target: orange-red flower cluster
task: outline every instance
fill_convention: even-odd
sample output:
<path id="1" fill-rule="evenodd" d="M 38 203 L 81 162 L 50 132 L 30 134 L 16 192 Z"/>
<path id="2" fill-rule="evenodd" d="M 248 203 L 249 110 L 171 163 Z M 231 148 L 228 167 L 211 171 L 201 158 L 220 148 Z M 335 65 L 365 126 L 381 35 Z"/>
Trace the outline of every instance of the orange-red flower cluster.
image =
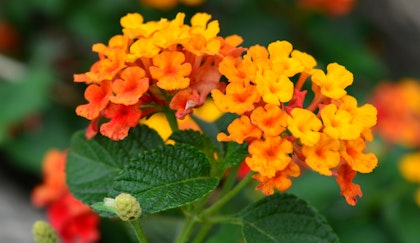
<path id="1" fill-rule="evenodd" d="M 220 82 L 221 74 L 218 69 L 219 64 L 223 58 L 229 56 L 238 57 L 244 49 L 237 47 L 242 41 L 240 37 L 235 35 L 224 38 L 218 35 L 219 31 L 219 25 L 217 21 L 210 21 L 211 15 L 204 13 L 196 13 L 191 20 L 191 25 L 184 24 L 185 14 L 179 13 L 174 20 L 162 19 L 158 21 L 144 22 L 142 16 L 137 13 L 132 13 L 121 18 L 122 35 L 116 35 L 110 39 L 108 45 L 100 44 L 93 45 L 93 51 L 98 53 L 99 59 L 87 73 L 74 75 L 75 82 L 85 82 L 88 86 L 85 92 L 85 97 L 88 103 L 77 107 L 75 113 L 92 121 L 87 130 L 87 137 L 92 137 L 98 132 L 114 140 L 120 140 L 126 137 L 130 128 L 136 126 L 141 118 L 164 109 L 168 107 L 176 112 L 176 117 L 181 119 L 192 112 L 193 108 L 199 107 L 204 104 L 206 98 L 213 88 L 223 88 Z M 106 123 L 100 123 L 105 119 Z"/>
<path id="2" fill-rule="evenodd" d="M 356 2 L 355 0 L 299 0 L 298 3 L 304 8 L 318 11 L 333 16 L 340 16 L 348 14 L 353 9 Z"/>
<path id="3" fill-rule="evenodd" d="M 245 160 L 250 169 L 255 172 L 254 178 L 260 182 L 258 189 L 268 195 L 274 193 L 274 188 L 282 191 L 287 190 L 292 184 L 291 177 L 299 177 L 303 168 L 309 168 L 323 175 L 334 176 L 341 189 L 341 193 L 350 205 L 356 205 L 356 196 L 363 196 L 359 186 L 352 182 L 357 172 L 369 173 L 377 166 L 377 158 L 373 153 L 365 153 L 365 142 L 372 140 L 371 128 L 375 125 L 377 112 L 374 106 L 367 104 L 359 107 L 355 98 L 347 94 L 345 88 L 353 83 L 353 75 L 345 67 L 335 63 L 328 64 L 326 72 L 315 68 L 316 62 L 312 56 L 294 49 L 288 41 L 276 41 L 265 47 L 257 45 L 251 47 L 243 57 L 225 57 L 219 66 L 220 72 L 227 77 L 229 82 L 224 92 L 215 88 L 211 93 L 215 103 L 222 111 L 235 113 L 239 115 L 228 127 L 228 134 L 222 133 L 218 135 L 218 141 L 234 141 L 238 143 L 248 142 L 249 155 Z M 309 77 L 311 81 L 311 88 L 314 93 L 314 99 L 305 106 L 305 97 L 308 90 L 303 90 L 304 83 Z"/>
<path id="4" fill-rule="evenodd" d="M 98 224 L 99 222 L 99 216 L 92 211 L 89 206 L 83 204 L 72 196 L 65 182 L 65 167 L 67 151 L 54 150 L 50 150 L 45 156 L 43 163 L 43 183 L 34 189 L 32 195 L 32 203 L 38 207 L 47 207 L 47 214 L 51 225 L 59 235 L 64 243 L 69 243 L 78 242 L 83 243 L 96 242 L 99 238 Z"/>
<path id="5" fill-rule="evenodd" d="M 376 87 L 372 96 L 371 101 L 378 109 L 378 123 L 374 131 L 388 143 L 393 144 L 397 144 L 417 150 L 418 151 L 404 155 L 399 164 L 399 168 L 402 175 L 407 181 L 420 185 L 420 154 L 418 150 L 420 147 L 420 80 L 412 78 L 405 78 L 395 82 L 383 82 Z M 420 207 L 420 186 L 415 193 L 415 201 Z"/>
<path id="6" fill-rule="evenodd" d="M 198 6 L 204 3 L 206 1 L 204 0 L 140 0 L 140 1 L 142 4 L 152 8 L 154 8 L 162 10 L 168 10 L 172 9 L 181 3 L 187 6 L 194 7 L 194 6 Z"/>
<path id="7" fill-rule="evenodd" d="M 378 108 L 378 123 L 374 130 L 388 142 L 395 143 L 410 147 L 420 147 L 420 80 L 411 79 L 407 78 L 399 81 L 401 82 L 384 82 L 377 86 L 372 96 L 371 102 Z"/>

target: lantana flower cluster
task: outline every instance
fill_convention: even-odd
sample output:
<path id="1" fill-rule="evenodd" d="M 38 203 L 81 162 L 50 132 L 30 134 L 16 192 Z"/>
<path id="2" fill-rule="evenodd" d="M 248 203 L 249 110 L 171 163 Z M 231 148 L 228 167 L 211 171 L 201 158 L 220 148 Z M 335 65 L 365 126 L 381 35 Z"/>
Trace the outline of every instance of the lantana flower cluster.
<path id="1" fill-rule="evenodd" d="M 414 197 L 416 203 L 420 206 L 420 117 L 420 80 L 412 78 L 405 78 L 394 82 L 388 81 L 382 83 L 376 87 L 371 98 L 371 102 L 378 108 L 378 123 L 374 130 L 379 136 L 383 138 L 385 142 L 392 145 L 396 144 L 404 146 L 414 151 L 404 155 L 400 160 L 399 169 L 404 179 L 412 183 L 419 185 Z"/>
<path id="2" fill-rule="evenodd" d="M 257 45 L 251 47 L 243 57 L 227 57 L 220 63 L 219 70 L 230 80 L 225 92 L 216 89 L 211 92 L 215 103 L 222 111 L 235 113 L 240 116 L 228 126 L 228 134 L 222 133 L 218 135 L 218 141 L 234 141 L 241 144 L 247 142 L 249 154 L 245 161 L 251 170 L 255 172 L 254 178 L 260 182 L 258 188 L 267 195 L 273 194 L 275 189 L 282 191 L 289 189 L 292 184 L 291 177 L 298 177 L 307 167 L 325 176 L 334 176 L 341 189 L 342 194 L 350 205 L 356 205 L 356 196 L 362 196 L 360 186 L 352 182 L 357 172 L 369 173 L 377 166 L 377 157 L 372 153 L 365 153 L 365 142 L 373 140 L 371 130 L 376 123 L 376 108 L 368 103 L 359 107 L 355 98 L 347 94 L 345 88 L 353 83 L 353 75 L 343 66 L 333 62 L 327 66 L 327 72 L 315 68 L 317 62 L 309 54 L 293 49 L 292 44 L 286 41 L 276 41 L 265 47 Z M 314 94 L 312 101 L 305 107 L 305 100 L 308 90 L 303 90 L 304 82 L 311 78 L 311 89 Z"/>
<path id="3" fill-rule="evenodd" d="M 378 110 L 378 123 L 375 127 L 375 132 L 379 134 L 386 142 L 394 144 L 400 144 L 409 147 L 420 147 L 420 80 L 409 78 L 399 80 L 398 82 L 383 82 L 376 87 L 371 98 L 371 102 Z"/>
<path id="4" fill-rule="evenodd" d="M 244 161 L 255 174 L 254 178 L 260 182 L 258 188 L 267 195 L 273 194 L 275 189 L 282 191 L 289 189 L 292 184 L 291 178 L 299 177 L 304 169 L 311 169 L 323 175 L 336 177 L 342 194 L 350 205 L 355 205 L 357 196 L 362 196 L 360 186 L 352 182 L 357 173 L 369 173 L 377 166 L 377 158 L 373 153 L 365 153 L 366 142 L 373 139 L 371 129 L 376 123 L 376 108 L 369 104 L 359 106 L 355 98 L 347 94 L 346 89 L 353 81 L 353 75 L 343 66 L 336 63 L 328 64 L 326 72 L 316 68 L 316 60 L 309 54 L 293 49 L 292 44 L 286 41 L 276 41 L 265 47 L 256 45 L 246 49 L 238 46 L 242 41 L 241 37 L 234 35 L 225 38 L 218 36 L 219 26 L 217 21 L 210 21 L 211 15 L 199 12 L 191 18 L 191 25 L 184 25 L 184 14 L 179 13 L 174 20 L 162 19 L 158 21 L 143 22 L 141 14 L 132 13 L 121 18 L 123 34 L 112 37 L 107 45 L 95 44 L 92 49 L 99 54 L 99 59 L 87 73 L 74 75 L 74 81 L 89 84 L 84 94 L 89 103 L 77 107 L 76 114 L 91 120 L 86 137 L 91 138 L 98 132 L 114 140 L 120 140 L 126 137 L 130 128 L 136 126 L 140 119 L 161 111 L 173 110 L 177 119 L 183 119 L 196 108 L 202 106 L 210 93 L 216 106 L 223 112 L 235 113 L 239 116 L 227 128 L 229 134 L 221 133 L 217 137 L 220 142 L 234 141 L 240 144 L 247 143 L 249 155 Z M 309 85 L 314 97 L 310 102 L 305 99 L 308 92 Z M 222 75 L 227 79 L 227 83 L 221 81 Z M 310 79 L 310 84 L 304 84 Z"/>
<path id="5" fill-rule="evenodd" d="M 143 22 L 143 17 L 137 13 L 125 15 L 121 20 L 123 34 L 112 37 L 109 41 L 108 45 L 98 44 L 93 45 L 93 51 L 98 53 L 99 59 L 87 73 L 74 75 L 75 82 L 84 82 L 89 85 L 86 89 L 85 96 L 88 104 L 78 106 L 75 110 L 77 114 L 92 121 L 87 130 L 87 137 L 92 137 L 98 132 L 114 140 L 120 140 L 126 137 L 130 128 L 136 126 L 141 118 L 168 108 L 176 111 L 176 117 L 181 119 L 192 112 L 193 108 L 202 106 L 211 90 L 217 88 L 223 88 L 223 84 L 219 82 L 221 75 L 218 69 L 219 64 L 224 57 L 231 56 L 239 56 L 242 52 L 243 48 L 236 47 L 243 41 L 241 37 L 235 35 L 224 38 L 217 35 L 219 31 L 219 23 L 214 20 L 209 22 L 211 15 L 204 13 L 196 13 L 191 20 L 191 25 L 184 24 L 185 14 L 179 13 L 174 20 L 162 19 L 158 21 Z M 100 123 L 103 118 L 108 120 L 104 123 Z"/>
<path id="6" fill-rule="evenodd" d="M 94 242 L 99 239 L 99 217 L 89 206 L 85 205 L 80 201 L 73 197 L 68 188 L 65 180 L 65 169 L 67 150 L 62 151 L 56 149 L 52 149 L 45 154 L 43 165 L 43 183 L 37 186 L 32 193 L 32 204 L 38 207 L 46 207 L 47 211 L 48 221 L 57 233 L 64 243 L 69 243 L 78 242 L 83 243 Z"/>

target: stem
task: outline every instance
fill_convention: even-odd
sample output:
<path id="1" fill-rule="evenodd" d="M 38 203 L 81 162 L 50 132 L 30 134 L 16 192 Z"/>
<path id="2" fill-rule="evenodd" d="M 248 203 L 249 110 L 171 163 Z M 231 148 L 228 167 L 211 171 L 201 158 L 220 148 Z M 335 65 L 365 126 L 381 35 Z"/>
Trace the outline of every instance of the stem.
<path id="1" fill-rule="evenodd" d="M 130 221 L 128 222 L 132 228 L 134 232 L 139 243 L 148 243 L 148 241 L 145 236 L 139 220 L 137 219 L 138 220 Z"/>
<path id="2" fill-rule="evenodd" d="M 177 119 L 176 119 L 174 111 L 173 111 L 169 109 L 165 109 L 164 112 L 169 124 L 172 131 L 173 132 L 175 132 L 179 130 Z"/>
<path id="3" fill-rule="evenodd" d="M 205 223 L 201 228 L 195 237 L 195 238 L 192 243 L 199 243 L 203 242 L 206 237 L 208 233 L 211 229 L 213 224 Z"/>
<path id="4" fill-rule="evenodd" d="M 221 191 L 221 196 L 223 197 L 233 186 L 237 177 L 238 169 L 239 171 L 239 166 L 234 166 L 236 167 L 232 167 L 229 173 L 229 174 L 226 179 Z"/>
<path id="5" fill-rule="evenodd" d="M 230 224 L 241 225 L 243 224 L 242 220 L 239 219 L 234 217 L 226 216 L 219 216 L 217 217 L 212 217 L 207 219 L 206 222 L 210 223 L 211 224 Z"/>
<path id="6" fill-rule="evenodd" d="M 315 111 L 318 105 L 326 98 L 323 94 L 319 93 L 317 93 L 311 103 L 306 109 L 311 111 Z"/>
<path id="7" fill-rule="evenodd" d="M 250 172 L 247 176 L 238 183 L 232 190 L 227 193 L 214 204 L 210 207 L 203 211 L 199 216 L 199 218 L 202 218 L 206 216 L 211 215 L 218 211 L 222 206 L 228 202 L 248 184 L 252 178 L 253 173 Z"/>
<path id="8" fill-rule="evenodd" d="M 193 217 L 189 216 L 188 216 L 182 229 L 175 242 L 178 243 L 186 243 L 188 238 L 190 235 L 194 226 L 195 226 L 195 220 Z"/>
<path id="9" fill-rule="evenodd" d="M 302 72 L 295 86 L 295 89 L 300 91 L 302 88 L 306 80 L 309 76 L 306 72 Z"/>

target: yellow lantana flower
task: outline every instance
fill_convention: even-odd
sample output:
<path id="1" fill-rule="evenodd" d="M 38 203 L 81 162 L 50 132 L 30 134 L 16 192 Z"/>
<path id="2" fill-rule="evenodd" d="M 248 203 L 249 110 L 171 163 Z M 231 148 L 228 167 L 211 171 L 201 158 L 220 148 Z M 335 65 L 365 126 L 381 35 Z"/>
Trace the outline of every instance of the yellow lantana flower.
<path id="1" fill-rule="evenodd" d="M 413 153 L 405 155 L 401 160 L 399 164 L 399 168 L 401 172 L 401 173 L 405 179 L 411 182 L 420 184 L 420 154 L 418 151 L 417 153 Z"/>
<path id="2" fill-rule="evenodd" d="M 322 120 L 324 124 L 323 132 L 333 138 L 337 139 L 341 139 L 350 140 L 358 138 L 363 129 L 362 125 L 357 123 L 353 123 L 353 116 L 347 111 L 339 108 L 334 104 L 330 104 L 321 109 L 321 114 Z"/>
<path id="3" fill-rule="evenodd" d="M 299 138 L 302 144 L 309 146 L 313 146 L 319 141 L 320 137 L 320 132 L 319 132 L 322 127 L 321 121 L 317 118 L 315 114 L 310 111 L 300 108 L 296 108 L 291 111 L 291 116 L 287 118 L 288 127 L 289 131 L 293 134 L 294 137 Z"/>
<path id="4" fill-rule="evenodd" d="M 350 72 L 343 66 L 336 63 L 332 63 L 327 66 L 327 75 L 321 70 L 317 70 L 313 72 L 312 79 L 312 83 L 320 87 L 321 93 L 327 97 L 334 99 L 338 99 L 342 97 L 348 93 L 345 90 L 346 87 L 352 84 L 353 80 L 353 74 Z"/>
<path id="5" fill-rule="evenodd" d="M 362 138 L 358 138 L 358 139 L 346 141 L 342 141 L 342 145 L 340 153 L 344 159 L 351 168 L 353 170 L 362 173 L 370 173 L 377 165 L 378 161 L 376 156 L 372 153 L 363 153 L 366 146 L 365 142 Z"/>
<path id="6" fill-rule="evenodd" d="M 324 134 L 321 134 L 319 142 L 313 146 L 309 146 L 303 145 L 302 150 L 303 155 L 306 157 L 305 161 L 309 167 L 313 170 L 318 172 L 323 175 L 330 176 L 332 175 L 331 169 L 336 168 L 340 161 L 340 154 L 339 152 L 340 148 L 340 144 L 339 140 L 330 137 Z"/>
<path id="7" fill-rule="evenodd" d="M 271 104 L 279 106 L 281 102 L 289 102 L 293 95 L 293 88 L 294 88 L 293 84 L 290 80 L 286 75 L 280 75 L 275 72 L 271 70 L 265 70 L 262 75 L 257 75 L 255 82 L 256 82 L 256 87 L 262 98 L 265 102 Z"/>

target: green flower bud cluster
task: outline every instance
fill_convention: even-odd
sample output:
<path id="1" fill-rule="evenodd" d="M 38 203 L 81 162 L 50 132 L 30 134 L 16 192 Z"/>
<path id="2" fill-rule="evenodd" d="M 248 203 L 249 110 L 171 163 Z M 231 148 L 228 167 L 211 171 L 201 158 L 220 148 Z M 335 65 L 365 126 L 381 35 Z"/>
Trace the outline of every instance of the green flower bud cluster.
<path id="1" fill-rule="evenodd" d="M 141 213 L 141 208 L 139 203 L 136 199 L 136 198 L 129 194 L 125 193 L 122 193 L 116 197 L 115 200 L 115 211 L 118 216 L 124 221 L 129 221 L 134 220 L 140 217 Z"/>
<path id="2" fill-rule="evenodd" d="M 55 231 L 54 230 L 47 222 L 39 220 L 34 223 L 32 233 L 33 231 L 33 236 L 36 243 L 58 243 L 59 239 Z"/>

